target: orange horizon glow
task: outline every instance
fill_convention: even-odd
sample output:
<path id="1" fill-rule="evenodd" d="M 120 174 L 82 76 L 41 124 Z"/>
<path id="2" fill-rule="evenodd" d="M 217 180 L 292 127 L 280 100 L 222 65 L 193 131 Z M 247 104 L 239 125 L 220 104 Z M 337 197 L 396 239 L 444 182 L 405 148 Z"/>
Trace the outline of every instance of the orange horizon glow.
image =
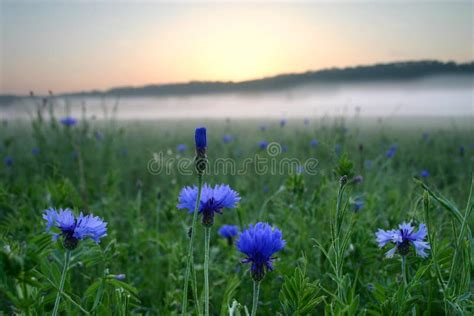
<path id="1" fill-rule="evenodd" d="M 111 3 L 74 3 L 71 8 L 66 4 L 49 7 L 45 4 L 25 6 L 4 5 L 1 70 L 0 93 L 13 93 L 24 94 L 31 90 L 41 94 L 49 90 L 59 93 L 94 90 L 106 90 L 113 87 L 200 81 L 242 81 L 289 73 L 297 73 L 322 69 L 407 60 L 436 59 L 443 61 L 453 60 L 459 62 L 472 60 L 472 33 L 468 26 L 473 17 L 460 6 L 450 6 L 450 11 L 442 6 L 410 6 L 393 5 L 301 4 L 190 5 L 152 4 L 115 6 Z M 442 28 L 437 24 L 441 19 L 447 24 Z"/>

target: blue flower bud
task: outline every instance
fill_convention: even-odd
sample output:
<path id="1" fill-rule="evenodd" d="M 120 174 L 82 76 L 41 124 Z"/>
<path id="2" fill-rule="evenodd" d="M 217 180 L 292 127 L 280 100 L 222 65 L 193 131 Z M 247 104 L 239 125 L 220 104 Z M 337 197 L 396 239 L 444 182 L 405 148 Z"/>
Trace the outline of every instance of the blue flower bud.
<path id="1" fill-rule="evenodd" d="M 206 128 L 204 127 L 199 127 L 201 128 L 197 128 L 195 132 L 195 142 L 196 148 L 198 151 L 206 148 L 207 147 Z"/>

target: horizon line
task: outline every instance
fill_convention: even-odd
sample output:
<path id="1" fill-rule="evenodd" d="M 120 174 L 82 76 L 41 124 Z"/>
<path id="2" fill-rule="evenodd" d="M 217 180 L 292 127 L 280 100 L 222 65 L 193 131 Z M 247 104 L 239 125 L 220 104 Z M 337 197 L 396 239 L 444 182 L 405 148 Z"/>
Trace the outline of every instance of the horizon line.
<path id="1" fill-rule="evenodd" d="M 420 63 L 431 63 L 454 64 L 457 66 L 465 66 L 474 65 L 474 59 L 461 62 L 450 59 L 444 61 L 440 59 L 411 59 L 407 60 L 403 60 L 387 62 L 376 62 L 368 64 L 357 64 L 350 66 L 335 66 L 316 69 L 311 69 L 301 72 L 290 72 L 280 73 L 273 75 L 234 81 L 235 80 L 207 80 L 191 79 L 187 81 L 158 83 L 151 83 L 139 85 L 135 85 L 131 84 L 127 85 L 109 87 L 105 89 L 96 89 L 62 92 L 54 95 L 53 89 L 49 89 L 47 94 L 40 94 L 36 95 L 31 89 L 27 94 L 22 95 L 13 93 L 0 93 L 0 97 L 24 97 L 33 96 L 37 97 L 56 96 L 71 96 L 83 94 L 106 94 L 113 90 L 124 89 L 136 89 L 152 87 L 158 87 L 187 85 L 195 83 L 202 84 L 236 84 L 234 85 L 263 81 L 282 77 L 303 75 L 306 74 L 314 74 L 327 71 L 347 70 L 351 69 L 371 67 L 387 65 Z"/>

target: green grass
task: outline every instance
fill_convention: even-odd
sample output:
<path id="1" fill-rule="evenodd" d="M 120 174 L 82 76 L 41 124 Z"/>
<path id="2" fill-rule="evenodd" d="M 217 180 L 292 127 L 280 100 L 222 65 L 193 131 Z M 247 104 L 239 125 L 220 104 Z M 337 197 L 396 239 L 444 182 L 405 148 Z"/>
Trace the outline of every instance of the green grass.
<path id="1" fill-rule="evenodd" d="M 150 173 L 147 166 L 154 155 L 162 152 L 167 161 L 178 156 L 193 159 L 194 128 L 203 125 L 208 127 L 208 155 L 211 165 L 217 158 L 232 158 L 239 169 L 247 157 L 273 158 L 257 146 L 258 141 L 278 142 L 286 150 L 275 158 L 318 159 L 317 174 L 296 174 L 286 171 L 282 174 L 258 174 L 252 164 L 243 174 L 205 174 L 204 181 L 211 184 L 226 183 L 240 193 L 242 200 L 237 209 L 225 210 L 222 216 L 217 215 L 211 234 L 210 265 L 210 310 L 213 315 L 223 314 L 244 315 L 252 306 L 252 283 L 247 266 L 240 263 L 243 256 L 216 234 L 222 224 L 236 224 L 242 228 L 258 221 L 266 221 L 282 230 L 287 246 L 278 256 L 274 271 L 267 274 L 261 284 L 258 315 L 354 315 L 407 315 L 469 314 L 473 312 L 472 243 L 473 216 L 468 216 L 474 204 L 469 202 L 474 154 L 472 119 L 363 119 L 317 118 L 306 127 L 301 120 L 292 120 L 283 128 L 275 121 L 264 120 L 120 122 L 81 119 L 77 126 L 67 128 L 43 116 L 30 122 L 8 122 L 0 126 L 1 158 L 9 156 L 14 159 L 13 166 L 0 166 L 0 312 L 30 315 L 48 314 L 52 311 L 61 274 L 64 252 L 60 243 L 54 243 L 46 232 L 41 212 L 50 207 L 66 207 L 100 216 L 108 223 L 108 234 L 99 245 L 86 240 L 73 252 L 60 309 L 65 314 L 125 315 L 131 313 L 154 315 L 180 314 L 189 230 L 192 216 L 176 208 L 178 193 L 183 186 L 197 184 L 196 175 L 182 175 L 174 168 L 158 175 Z M 432 250 L 427 260 L 414 256 L 412 251 L 407 258 L 408 285 L 403 284 L 400 255 L 390 259 L 384 258 L 385 249 L 378 249 L 374 234 L 378 228 L 391 229 L 404 221 L 427 222 Z M 188 296 L 190 313 L 196 314 L 196 291 L 201 305 L 203 300 L 203 228 L 198 222 L 195 239 L 194 271 Z M 340 198 L 339 240 L 335 240 L 331 228 L 335 223 L 340 176 L 363 175 L 362 184 L 348 184 Z M 365 204 L 362 210 L 354 212 L 351 200 L 362 198 Z M 394 144 L 399 145 L 395 156 L 389 160 L 384 154 Z M 413 179 L 424 169 L 430 170 L 430 177 L 418 181 Z M 188 149 L 182 154 L 176 153 L 176 145 L 184 143 Z M 235 139 L 227 145 L 221 140 L 224 134 L 232 135 Z M 315 149 L 309 145 L 314 137 L 320 142 Z M 116 280 L 116 274 L 126 274 L 125 281 Z M 268 126 L 267 131 L 259 131 L 261 123 Z M 339 156 L 335 150 L 336 143 L 342 147 Z M 38 155 L 31 154 L 34 147 L 41 149 Z M 103 139 L 97 139 L 95 132 L 103 133 Z M 459 152 L 460 145 L 465 147 L 464 156 Z"/>

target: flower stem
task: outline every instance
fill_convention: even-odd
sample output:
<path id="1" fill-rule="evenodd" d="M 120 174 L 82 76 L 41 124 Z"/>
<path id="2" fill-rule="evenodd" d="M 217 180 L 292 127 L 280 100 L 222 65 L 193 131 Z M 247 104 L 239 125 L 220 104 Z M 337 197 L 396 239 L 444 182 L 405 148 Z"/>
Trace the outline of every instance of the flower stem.
<path id="1" fill-rule="evenodd" d="M 401 264 L 403 280 L 405 288 L 406 288 L 408 284 L 407 279 L 406 261 L 406 256 L 402 255 L 402 260 Z"/>
<path id="2" fill-rule="evenodd" d="M 209 227 L 205 227 L 205 247 L 204 268 L 204 292 L 205 312 L 205 316 L 209 316 L 209 262 L 210 240 L 210 234 L 211 228 Z"/>
<path id="3" fill-rule="evenodd" d="M 337 296 L 342 302 L 343 298 L 343 286 L 342 282 L 343 274 L 343 268 L 344 246 L 341 247 L 341 232 L 342 224 L 344 217 L 345 213 L 342 204 L 347 181 L 347 177 L 343 176 L 341 179 L 336 202 L 336 209 L 332 234 L 332 244 L 334 251 L 335 273 L 337 285 Z"/>
<path id="4" fill-rule="evenodd" d="M 71 251 L 70 250 L 66 250 L 65 254 L 65 258 L 62 272 L 59 286 L 58 291 L 55 302 L 54 308 L 52 314 L 52 316 L 56 316 L 58 312 L 60 303 L 61 296 L 63 291 L 65 281 L 71 255 Z"/>
<path id="5" fill-rule="evenodd" d="M 254 281 L 253 284 L 253 300 L 252 307 L 251 316 L 255 316 L 256 314 L 258 303 L 260 287 L 260 281 Z"/>
<path id="6" fill-rule="evenodd" d="M 202 175 L 198 175 L 198 194 L 195 207 L 193 214 L 193 218 L 192 222 L 190 238 L 188 248 L 187 260 L 185 274 L 182 305 L 181 311 L 182 309 L 182 315 L 186 315 L 187 309 L 187 296 L 190 272 L 191 268 L 191 264 L 193 264 L 193 243 L 195 232 L 195 228 L 199 209 L 201 196 L 202 186 Z"/>

